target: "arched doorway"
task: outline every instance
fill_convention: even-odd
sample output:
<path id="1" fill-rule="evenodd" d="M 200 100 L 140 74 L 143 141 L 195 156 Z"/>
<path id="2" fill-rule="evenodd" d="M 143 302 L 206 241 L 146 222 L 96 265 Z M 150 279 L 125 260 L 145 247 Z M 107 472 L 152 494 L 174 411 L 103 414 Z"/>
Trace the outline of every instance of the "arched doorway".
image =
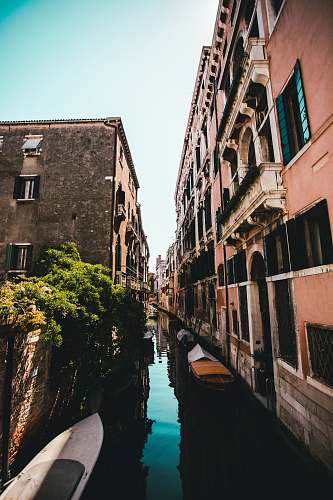
<path id="1" fill-rule="evenodd" d="M 260 313 L 257 321 L 261 320 L 261 324 L 257 325 L 257 329 L 260 333 L 261 338 L 257 343 L 261 345 L 259 349 L 253 353 L 255 362 L 256 384 L 256 391 L 270 400 L 270 404 L 275 407 L 274 375 L 272 349 L 271 326 L 269 308 L 269 302 L 266 278 L 266 266 L 262 255 L 259 251 L 255 251 L 252 257 L 250 274 L 251 280 L 257 284 L 257 309 Z"/>

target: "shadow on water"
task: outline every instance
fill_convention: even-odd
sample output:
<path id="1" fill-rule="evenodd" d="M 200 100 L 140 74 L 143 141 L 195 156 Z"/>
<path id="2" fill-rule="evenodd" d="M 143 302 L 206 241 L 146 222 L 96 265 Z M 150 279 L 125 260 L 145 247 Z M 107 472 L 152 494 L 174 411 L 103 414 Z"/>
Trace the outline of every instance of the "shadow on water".
<path id="1" fill-rule="evenodd" d="M 138 383 L 104 401 L 102 415 L 105 431 L 104 444 L 97 464 L 82 499 L 163 500 L 202 500 L 208 498 L 221 499 L 229 496 L 233 499 L 243 498 L 247 495 L 266 496 L 273 498 L 322 498 L 332 483 L 311 465 L 305 463 L 283 441 L 271 416 L 241 387 L 227 399 L 225 395 L 204 390 L 195 384 L 189 373 L 186 356 L 175 340 L 179 325 L 161 312 L 157 322 L 149 322 L 148 328 L 154 329 L 156 333 L 153 341 L 146 341 L 140 363 Z"/>

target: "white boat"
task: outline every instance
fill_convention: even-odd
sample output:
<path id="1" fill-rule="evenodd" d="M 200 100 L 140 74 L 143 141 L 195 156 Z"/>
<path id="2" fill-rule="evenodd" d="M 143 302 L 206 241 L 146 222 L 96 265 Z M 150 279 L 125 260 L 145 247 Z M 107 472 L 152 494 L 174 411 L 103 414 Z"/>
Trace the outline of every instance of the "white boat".
<path id="1" fill-rule="evenodd" d="M 184 346 L 187 347 L 192 344 L 195 340 L 194 335 L 189 331 L 185 329 L 182 329 L 178 331 L 177 336 L 178 341 Z"/>
<path id="2" fill-rule="evenodd" d="M 103 425 L 97 412 L 71 427 L 56 437 L 42 449 L 14 479 L 0 496 L 0 500 L 78 500 L 81 496 L 99 455 L 103 440 Z"/>

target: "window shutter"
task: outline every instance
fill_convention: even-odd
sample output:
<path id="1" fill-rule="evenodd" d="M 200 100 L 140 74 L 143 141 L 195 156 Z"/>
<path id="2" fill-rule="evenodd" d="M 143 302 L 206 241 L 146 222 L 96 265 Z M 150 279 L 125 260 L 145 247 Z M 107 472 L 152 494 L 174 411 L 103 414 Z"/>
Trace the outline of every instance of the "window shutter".
<path id="1" fill-rule="evenodd" d="M 27 259 L 26 268 L 28 271 L 31 270 L 32 266 L 33 254 L 33 246 L 31 245 L 30 244 L 27 248 Z"/>
<path id="2" fill-rule="evenodd" d="M 284 224 L 278 227 L 278 234 L 279 234 L 281 238 L 282 248 L 283 268 L 283 272 L 288 272 L 290 271 L 290 267 L 288 251 L 288 246 L 286 230 L 286 225 Z"/>
<path id="3" fill-rule="evenodd" d="M 7 244 L 6 250 L 5 265 L 5 270 L 10 270 L 12 266 L 13 244 Z"/>
<path id="4" fill-rule="evenodd" d="M 200 169 L 201 163 L 200 150 L 200 146 L 197 146 L 196 149 L 196 165 L 197 173 Z"/>
<path id="5" fill-rule="evenodd" d="M 22 179 L 20 176 L 16 176 L 14 182 L 13 198 L 15 199 L 19 199 L 21 195 L 21 191 Z"/>
<path id="6" fill-rule="evenodd" d="M 267 265 L 267 272 L 268 276 L 273 276 L 271 275 L 277 274 L 277 254 L 276 247 L 275 232 L 273 232 L 269 234 L 264 238 L 265 245 L 265 249 Z"/>
<path id="7" fill-rule="evenodd" d="M 39 196 L 39 192 L 40 176 L 36 176 L 34 179 L 33 194 L 33 198 L 37 199 Z"/>
<path id="8" fill-rule="evenodd" d="M 308 142 L 310 138 L 310 129 L 307 110 L 306 105 L 304 93 L 304 89 L 302 79 L 300 66 L 300 62 L 298 59 L 295 67 L 294 74 L 298 100 L 300 115 L 302 130 L 303 134 L 304 144 Z"/>
<path id="9" fill-rule="evenodd" d="M 303 216 L 300 216 L 295 219 L 290 219 L 287 223 L 287 230 L 288 234 L 289 246 L 291 265 L 291 270 L 298 270 L 303 269 L 308 267 L 307 262 L 307 257 L 306 248 L 304 227 Z"/>
<path id="10" fill-rule="evenodd" d="M 280 94 L 276 100 L 276 104 L 278 117 L 282 149 L 283 159 L 284 165 L 288 164 L 292 157 L 291 148 L 289 140 L 288 129 L 286 115 L 285 107 L 284 105 L 283 94 Z"/>
<path id="11" fill-rule="evenodd" d="M 326 199 L 318 203 L 313 209 L 313 214 L 315 218 L 319 224 L 320 237 L 322 254 L 323 258 L 323 263 L 326 264 L 333 263 L 333 253 L 332 236 L 328 210 L 327 203 Z"/>

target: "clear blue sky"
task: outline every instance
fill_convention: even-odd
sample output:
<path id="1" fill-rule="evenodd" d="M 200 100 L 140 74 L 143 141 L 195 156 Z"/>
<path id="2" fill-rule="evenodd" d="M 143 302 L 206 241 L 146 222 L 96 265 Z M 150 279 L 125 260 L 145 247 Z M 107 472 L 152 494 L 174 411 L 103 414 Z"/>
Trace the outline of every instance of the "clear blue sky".
<path id="1" fill-rule="evenodd" d="M 121 116 L 130 146 L 140 184 L 139 198 L 142 208 L 144 229 L 148 237 L 151 254 L 151 269 L 154 265 L 156 255 L 165 253 L 174 236 L 175 224 L 174 191 L 187 119 L 201 47 L 211 41 L 218 0 L 0 0 L 0 37 L 1 59 L 0 94 L 0 119 L 5 120 Z"/>

